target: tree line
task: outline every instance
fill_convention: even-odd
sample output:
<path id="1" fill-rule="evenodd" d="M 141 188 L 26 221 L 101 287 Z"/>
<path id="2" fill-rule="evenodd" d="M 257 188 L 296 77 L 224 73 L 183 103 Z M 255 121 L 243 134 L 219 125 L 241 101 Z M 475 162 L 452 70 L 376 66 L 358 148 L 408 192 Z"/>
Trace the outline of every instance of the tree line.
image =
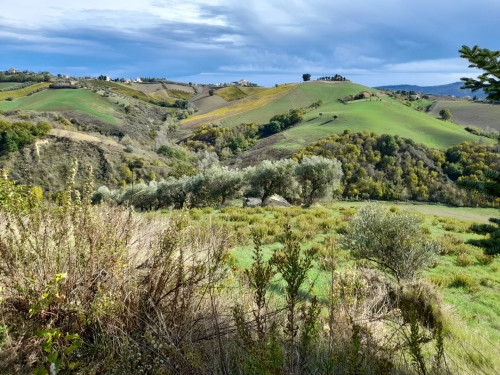
<path id="1" fill-rule="evenodd" d="M 500 170 L 500 158 L 494 145 L 466 142 L 450 147 L 445 151 L 429 148 L 402 137 L 389 135 L 379 135 L 365 132 L 355 133 L 345 130 L 343 134 L 331 136 L 314 143 L 295 154 L 297 160 L 307 156 L 317 155 L 338 160 L 342 163 L 344 173 L 341 188 L 343 198 L 367 199 L 432 201 L 457 205 L 478 204 L 490 205 L 497 204 L 493 199 L 480 194 L 465 192 L 457 188 L 453 182 L 460 179 L 486 180 L 485 174 L 491 171 Z"/>
<path id="2" fill-rule="evenodd" d="M 148 184 L 144 183 L 129 185 L 121 189 L 111 190 L 105 186 L 101 186 L 93 195 L 94 204 L 105 201 L 117 204 L 129 204 L 141 210 L 147 210 L 172 207 L 181 208 L 187 203 L 192 207 L 222 207 L 232 199 L 239 198 L 243 195 L 260 198 L 264 203 L 272 194 L 277 194 L 294 203 L 302 203 L 309 206 L 318 199 L 332 196 L 342 177 L 342 170 L 339 161 L 317 156 L 304 157 L 300 162 L 290 159 L 271 161 L 267 160 L 255 166 L 240 170 L 223 167 L 212 167 L 193 176 L 169 177 L 158 182 L 152 181 Z"/>
<path id="3" fill-rule="evenodd" d="M 16 73 L 12 74 L 7 72 L 0 72 L 0 82 L 18 82 L 22 83 L 29 82 L 49 82 L 51 79 L 51 74 L 47 72 L 41 73 Z"/>

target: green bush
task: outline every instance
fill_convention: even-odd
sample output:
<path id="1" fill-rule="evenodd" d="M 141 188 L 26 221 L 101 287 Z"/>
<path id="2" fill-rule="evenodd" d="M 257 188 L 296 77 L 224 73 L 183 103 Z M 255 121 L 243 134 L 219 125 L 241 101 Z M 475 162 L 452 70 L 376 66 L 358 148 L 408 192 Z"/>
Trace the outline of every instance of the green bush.
<path id="1" fill-rule="evenodd" d="M 454 288 L 463 288 L 470 292 L 473 292 L 477 290 L 477 282 L 472 276 L 465 274 L 455 274 L 452 278 L 448 286 Z"/>
<path id="2" fill-rule="evenodd" d="M 41 121 L 36 124 L 24 121 L 16 122 L 13 123 L 5 120 L 0 120 L 0 155 L 3 154 L 21 149 L 25 146 L 33 143 L 38 139 L 47 136 L 52 128 L 48 122 Z"/>
<path id="3" fill-rule="evenodd" d="M 474 259 L 472 257 L 465 254 L 462 254 L 458 256 L 455 261 L 455 264 L 462 267 L 466 267 L 471 265 L 474 263 Z"/>
<path id="4" fill-rule="evenodd" d="M 480 254 L 476 254 L 476 259 L 479 263 L 483 265 L 487 265 L 491 264 L 495 260 L 495 256 L 487 254 L 481 253 Z"/>

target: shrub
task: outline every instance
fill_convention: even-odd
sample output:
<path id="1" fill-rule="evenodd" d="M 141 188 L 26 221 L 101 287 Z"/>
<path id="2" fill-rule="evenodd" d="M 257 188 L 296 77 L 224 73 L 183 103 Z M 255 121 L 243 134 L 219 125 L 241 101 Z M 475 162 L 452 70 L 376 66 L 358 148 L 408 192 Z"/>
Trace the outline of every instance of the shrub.
<path id="1" fill-rule="evenodd" d="M 439 114 L 443 120 L 448 121 L 446 120 L 451 120 L 452 116 L 450 110 L 445 108 L 440 110 Z"/>
<path id="2" fill-rule="evenodd" d="M 487 254 L 481 253 L 475 256 L 477 261 L 481 264 L 483 265 L 487 265 L 491 264 L 495 260 L 495 256 Z"/>
<path id="3" fill-rule="evenodd" d="M 466 267 L 472 265 L 474 262 L 473 258 L 465 254 L 462 254 L 458 256 L 455 261 L 455 264 L 462 267 Z"/>
<path id="4" fill-rule="evenodd" d="M 363 258 L 374 262 L 390 273 L 399 281 L 405 279 L 412 279 L 425 267 L 431 265 L 433 260 L 439 249 L 438 244 L 427 239 L 421 226 L 419 218 L 407 212 L 393 213 L 378 205 L 370 204 L 360 209 L 356 215 L 352 218 L 344 239 L 344 247 L 353 250 L 353 254 L 358 258 Z"/>
<path id="5" fill-rule="evenodd" d="M 477 289 L 477 283 L 475 279 L 469 275 L 463 274 L 455 274 L 451 280 L 449 286 L 449 287 L 458 288 L 464 288 L 471 292 Z"/>
<path id="6" fill-rule="evenodd" d="M 3 344 L 0 354 L 0 373 L 27 373 L 38 368 L 38 373 L 49 373 L 49 366 L 62 373 L 86 364 L 77 357 L 83 355 L 100 362 L 98 366 L 102 372 L 137 373 L 140 363 L 132 364 L 125 358 L 130 342 L 143 357 L 151 356 L 152 351 L 157 358 L 170 358 L 170 373 L 207 373 L 199 368 L 202 364 L 183 362 L 186 345 L 192 345 L 190 352 L 195 353 L 212 334 L 212 325 L 204 324 L 210 317 L 209 290 L 226 279 L 229 243 L 226 230 L 209 225 L 194 230 L 185 214 L 154 225 L 149 221 L 135 216 L 126 208 L 90 205 L 92 185 L 87 183 L 81 196 L 72 189 L 73 174 L 58 206 L 42 201 L 26 191 L 19 191 L 25 198 L 21 200 L 14 199 L 18 188 L 2 182 L 2 189 L 8 189 L 8 199 L 0 210 L 0 288 L 5 299 L 0 306 L 1 320 L 14 329 L 9 334 L 9 341 Z M 163 343 L 153 347 L 152 342 Z M 158 367 L 166 368 L 157 361 Z"/>

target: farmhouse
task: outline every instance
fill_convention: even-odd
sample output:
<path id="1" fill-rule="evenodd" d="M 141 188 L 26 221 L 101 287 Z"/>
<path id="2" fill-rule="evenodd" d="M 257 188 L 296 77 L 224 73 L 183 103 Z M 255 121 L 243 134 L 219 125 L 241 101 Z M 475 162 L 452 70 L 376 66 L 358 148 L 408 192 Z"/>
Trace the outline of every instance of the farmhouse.
<path id="1" fill-rule="evenodd" d="M 10 73 L 14 73 L 12 74 L 16 73 L 20 73 L 20 70 L 14 69 L 15 68 L 12 68 L 8 69 L 9 74 Z"/>

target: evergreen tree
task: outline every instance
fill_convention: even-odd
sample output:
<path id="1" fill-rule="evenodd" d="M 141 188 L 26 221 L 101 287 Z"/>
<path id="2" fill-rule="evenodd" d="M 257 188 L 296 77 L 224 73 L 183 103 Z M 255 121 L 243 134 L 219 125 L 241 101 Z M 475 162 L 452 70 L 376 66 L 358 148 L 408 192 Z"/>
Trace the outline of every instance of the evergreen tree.
<path id="1" fill-rule="evenodd" d="M 471 89 L 474 91 L 481 89 L 487 94 L 487 99 L 496 101 L 500 101 L 500 51 L 494 51 L 484 48 L 480 48 L 476 45 L 472 49 L 467 46 L 463 45 L 459 51 L 462 58 L 466 58 L 471 63 L 469 67 L 483 69 L 485 72 L 477 77 L 479 79 L 467 78 L 461 78 L 465 83 L 462 89 Z"/>

